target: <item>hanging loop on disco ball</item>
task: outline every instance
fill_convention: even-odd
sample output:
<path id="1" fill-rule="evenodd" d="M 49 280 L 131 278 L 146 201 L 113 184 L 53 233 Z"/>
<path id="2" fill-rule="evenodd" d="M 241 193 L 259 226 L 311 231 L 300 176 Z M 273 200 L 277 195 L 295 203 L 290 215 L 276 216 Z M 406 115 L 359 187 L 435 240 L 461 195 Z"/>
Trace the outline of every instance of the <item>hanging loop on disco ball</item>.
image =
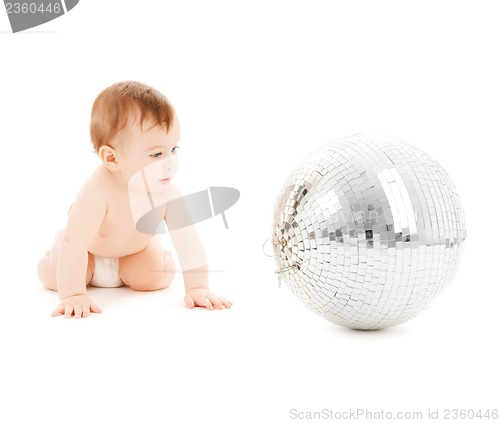
<path id="1" fill-rule="evenodd" d="M 263 243 L 262 247 L 263 253 L 266 257 L 274 257 L 274 251 L 270 252 L 271 253 L 266 252 L 266 246 L 270 244 L 273 241 L 271 240 L 273 239 L 269 238 Z"/>
<path id="2" fill-rule="evenodd" d="M 278 288 L 281 288 L 282 276 L 282 274 L 291 270 L 300 271 L 300 265 L 297 263 L 292 264 L 292 265 L 281 269 L 275 270 L 275 272 L 278 276 Z"/>
<path id="3" fill-rule="evenodd" d="M 434 300 L 455 276 L 460 262 L 466 236 L 464 209 L 454 183 L 441 165 L 420 149 L 406 142 L 385 136 L 357 134 L 340 138 L 324 145 L 306 157 L 292 171 L 284 182 L 274 208 L 272 241 L 279 278 L 310 309 L 333 323 L 357 329 L 372 330 L 398 325 L 414 317 Z"/>
<path id="4" fill-rule="evenodd" d="M 292 262 L 290 265 L 284 266 L 275 270 L 275 273 L 278 274 L 278 286 L 280 289 L 283 274 L 284 274 L 291 271 L 292 270 L 295 272 L 299 272 L 301 269 L 301 263 L 303 266 L 303 261 L 302 263 L 296 262 Z M 284 247 L 283 243 L 280 243 L 281 246 Z M 276 261 L 276 254 L 275 256 L 274 255 Z"/>
<path id="5" fill-rule="evenodd" d="M 271 238 L 269 238 L 262 244 L 263 254 L 267 257 L 275 257 L 274 248 L 272 252 L 266 252 L 266 246 L 270 244 L 271 244 L 279 248 L 279 246 L 284 247 L 283 242 L 275 243 L 273 243 Z M 278 287 L 281 287 L 281 279 L 280 274 L 284 272 L 286 272 L 293 269 L 294 270 L 300 270 L 300 264 L 298 263 L 293 263 L 292 265 L 283 267 L 283 268 L 274 271 L 277 275 L 278 273 Z"/>
<path id="6" fill-rule="evenodd" d="M 281 269 L 275 270 L 275 273 L 279 274 L 284 272 L 288 272 L 288 271 L 293 269 L 298 271 L 299 269 L 300 271 L 300 265 L 297 263 L 295 263 L 290 266 L 286 267 L 285 267 Z"/>

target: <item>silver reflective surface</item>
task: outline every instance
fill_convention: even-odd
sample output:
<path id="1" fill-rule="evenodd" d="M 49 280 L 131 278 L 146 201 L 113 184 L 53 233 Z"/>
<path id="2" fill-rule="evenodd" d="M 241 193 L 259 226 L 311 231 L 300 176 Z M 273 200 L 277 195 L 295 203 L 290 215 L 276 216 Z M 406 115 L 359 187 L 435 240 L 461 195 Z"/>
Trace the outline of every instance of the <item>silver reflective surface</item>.
<path id="1" fill-rule="evenodd" d="M 333 323 L 353 328 L 371 330 L 397 325 L 409 320 L 423 309 L 447 286 L 457 271 L 466 235 L 464 210 L 454 184 L 443 168 L 426 153 L 406 142 L 387 137 L 356 134 L 335 140 L 309 155 L 293 170 L 284 183 L 274 209 L 272 241 L 280 279 L 307 307 Z"/>

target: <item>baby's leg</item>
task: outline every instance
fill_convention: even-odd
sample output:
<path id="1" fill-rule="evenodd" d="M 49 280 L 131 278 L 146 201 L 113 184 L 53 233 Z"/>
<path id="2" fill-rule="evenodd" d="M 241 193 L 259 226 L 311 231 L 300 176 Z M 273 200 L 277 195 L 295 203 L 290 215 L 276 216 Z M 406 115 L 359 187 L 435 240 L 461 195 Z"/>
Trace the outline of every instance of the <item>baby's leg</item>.
<path id="1" fill-rule="evenodd" d="M 46 288 L 57 291 L 56 277 L 57 265 L 59 254 L 65 231 L 65 228 L 57 233 L 52 247 L 40 261 L 38 265 L 38 274 L 42 283 Z M 89 284 L 92 278 L 94 270 L 94 261 L 92 253 L 88 253 L 88 264 L 86 278 L 87 285 Z"/>
<path id="2" fill-rule="evenodd" d="M 158 236 L 153 236 L 145 249 L 135 254 L 122 257 L 119 260 L 119 269 L 120 277 L 124 283 L 133 289 L 139 291 L 149 291 L 163 289 L 169 286 L 175 275 L 175 263 L 170 253 L 164 251 Z"/>

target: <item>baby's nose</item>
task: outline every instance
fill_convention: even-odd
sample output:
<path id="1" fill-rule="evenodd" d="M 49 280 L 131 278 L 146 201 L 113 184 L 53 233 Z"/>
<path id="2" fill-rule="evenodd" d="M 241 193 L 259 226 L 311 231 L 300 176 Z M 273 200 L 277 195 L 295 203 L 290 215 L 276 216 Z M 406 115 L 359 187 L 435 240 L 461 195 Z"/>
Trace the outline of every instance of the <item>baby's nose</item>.
<path id="1" fill-rule="evenodd" d="M 172 166 L 172 159 L 171 157 L 167 157 L 163 160 L 162 164 L 162 168 L 165 170 L 170 170 Z"/>

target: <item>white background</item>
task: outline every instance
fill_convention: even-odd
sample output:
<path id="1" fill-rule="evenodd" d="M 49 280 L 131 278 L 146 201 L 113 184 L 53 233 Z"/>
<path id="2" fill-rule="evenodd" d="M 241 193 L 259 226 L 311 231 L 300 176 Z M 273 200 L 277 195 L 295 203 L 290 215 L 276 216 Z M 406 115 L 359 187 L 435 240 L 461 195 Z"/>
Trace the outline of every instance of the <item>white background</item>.
<path id="1" fill-rule="evenodd" d="M 497 1 L 251 1 L 112 1 L 82 0 L 68 15 L 23 33 L 11 34 L 6 13 L 0 14 L 0 166 L 2 195 L 0 345 L 0 421 L 199 422 L 291 421 L 291 409 L 302 411 L 365 409 L 373 411 L 423 411 L 451 408 L 478 409 L 499 408 L 498 323 L 498 164 L 500 79 L 498 7 Z M 457 277 L 430 308 L 403 326 L 376 332 L 358 332 L 335 326 L 311 313 L 284 287 L 278 290 L 273 259 L 263 256 L 262 244 L 270 235 L 273 205 L 285 176 L 302 157 L 328 140 L 358 132 L 371 132 L 401 138 L 423 149 L 442 165 L 455 182 L 466 212 L 467 242 Z M 127 289 L 92 289 L 90 294 L 105 311 L 80 321 L 49 317 L 58 295 L 42 288 L 35 273 L 38 260 L 51 245 L 54 233 L 64 226 L 69 205 L 98 160 L 91 152 L 88 130 L 92 102 L 101 89 L 124 78 L 146 82 L 166 94 L 177 109 L 182 128 L 180 184 L 190 193 L 211 186 L 233 186 L 241 191 L 241 200 L 226 213 L 230 230 L 225 230 L 220 217 L 198 224 L 212 263 L 211 289 L 235 302 L 232 310 L 214 311 L 184 309 L 182 280 L 179 274 L 169 290 L 139 294 Z"/>

